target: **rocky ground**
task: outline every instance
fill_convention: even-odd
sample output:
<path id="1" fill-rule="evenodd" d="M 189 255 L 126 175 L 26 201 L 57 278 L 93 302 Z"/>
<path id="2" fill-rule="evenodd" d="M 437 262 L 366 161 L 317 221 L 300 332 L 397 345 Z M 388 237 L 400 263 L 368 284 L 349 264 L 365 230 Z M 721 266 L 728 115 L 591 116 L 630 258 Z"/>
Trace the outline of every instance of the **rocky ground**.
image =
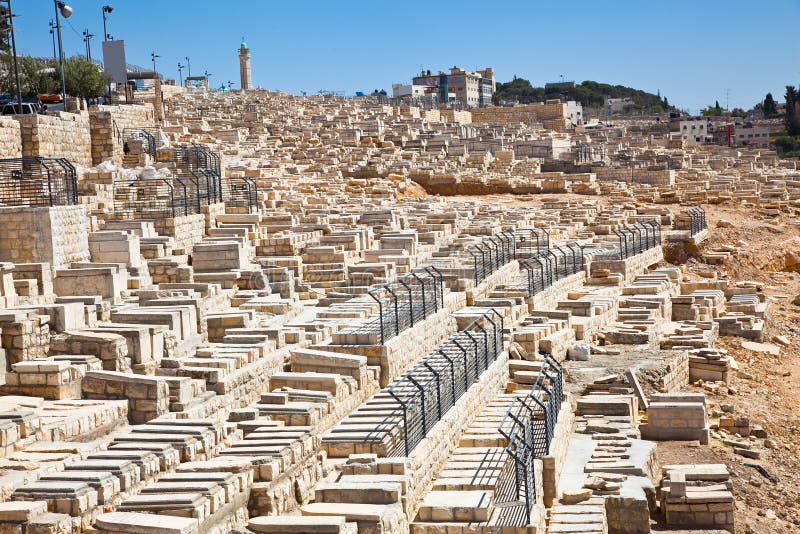
<path id="1" fill-rule="evenodd" d="M 800 293 L 800 222 L 788 214 L 772 217 L 763 216 L 754 208 L 747 206 L 705 206 L 711 237 L 696 250 L 676 249 L 668 250 L 666 256 L 671 264 L 683 266 L 689 278 L 728 278 L 760 282 L 769 304 L 765 343 L 751 345 L 740 338 L 720 337 L 717 346 L 728 350 L 740 367 L 728 388 L 713 388 L 708 385 L 691 385 L 689 390 L 706 392 L 713 424 L 723 415 L 749 418 L 751 427 L 762 426 L 768 438 L 752 440 L 754 449 L 760 451 L 760 458 L 747 458 L 734 453 L 733 447 L 722 442 L 740 439 L 736 436 L 713 432 L 711 447 L 700 447 L 697 443 L 659 442 L 658 453 L 660 463 L 726 463 L 733 476 L 737 508 L 737 532 L 760 534 L 800 531 L 800 375 L 800 298 L 794 300 Z M 538 205 L 549 197 L 542 195 L 527 198 L 493 194 L 490 199 L 500 205 Z M 704 252 L 730 250 L 732 255 L 720 265 L 705 263 Z M 575 195 L 560 195 L 580 200 L 587 198 Z"/>
<path id="2" fill-rule="evenodd" d="M 770 304 L 765 341 L 762 346 L 752 345 L 738 338 L 722 337 L 717 344 L 735 358 L 740 367 L 729 388 L 713 392 L 699 385 L 691 388 L 706 391 L 713 416 L 724 412 L 749 418 L 751 425 L 761 425 L 767 433 L 764 452 L 759 459 L 749 459 L 738 455 L 718 437 L 712 439 L 712 448 L 695 448 L 680 444 L 663 444 L 658 448 L 661 461 L 694 459 L 705 462 L 718 461 L 727 464 L 733 475 L 737 505 L 737 531 L 749 533 L 800 532 L 800 411 L 797 406 L 800 395 L 800 307 L 793 302 L 800 291 L 800 229 L 794 217 L 785 214 L 776 218 L 762 217 L 751 207 L 712 207 L 706 209 L 712 236 L 703 245 L 698 257 L 690 257 L 685 265 L 689 272 L 704 277 L 726 277 L 763 283 L 763 290 Z M 702 252 L 729 247 L 734 249 L 732 256 L 721 265 L 707 265 L 702 260 Z M 772 479 L 768 479 L 755 465 L 760 465 Z"/>

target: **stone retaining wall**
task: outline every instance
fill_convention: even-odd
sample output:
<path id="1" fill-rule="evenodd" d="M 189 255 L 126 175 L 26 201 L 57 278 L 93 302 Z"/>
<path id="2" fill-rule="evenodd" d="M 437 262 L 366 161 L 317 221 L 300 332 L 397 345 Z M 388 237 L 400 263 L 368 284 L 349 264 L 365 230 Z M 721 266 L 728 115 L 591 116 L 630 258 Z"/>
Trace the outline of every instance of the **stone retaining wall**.
<path id="1" fill-rule="evenodd" d="M 536 495 L 541 495 L 545 506 L 551 508 L 558 495 L 558 482 L 566 458 L 570 435 L 574 419 L 571 403 L 567 394 L 561 406 L 550 446 L 549 454 L 542 458 L 542 474 L 541 478 L 542 492 Z"/>
<path id="2" fill-rule="evenodd" d="M 118 165 L 122 164 L 124 139 L 123 134 L 126 128 L 153 127 L 155 123 L 155 117 L 152 103 L 148 104 L 124 105 L 100 105 L 90 111 L 89 116 L 91 139 L 91 150 L 92 164 L 97 165 L 104 161 L 109 160 Z"/>
<path id="3" fill-rule="evenodd" d="M 18 121 L 10 117 L 0 117 L 0 158 L 13 158 L 20 157 L 22 153 L 22 148 L 20 124 Z"/>
<path id="4" fill-rule="evenodd" d="M 676 170 L 653 170 L 622 168 L 604 167 L 593 167 L 592 170 L 596 175 L 597 181 L 616 181 L 655 185 L 675 185 Z"/>
<path id="5" fill-rule="evenodd" d="M 91 139 L 89 120 L 89 115 L 85 113 L 80 114 L 60 112 L 54 115 L 25 115 L 14 118 L 20 123 L 22 151 L 22 156 L 65 158 L 75 165 L 86 167 L 92 166 Z"/>
<path id="6" fill-rule="evenodd" d="M 59 269 L 71 262 L 81 262 L 88 261 L 90 257 L 88 243 L 88 220 L 85 207 L 81 205 L 74 206 L 40 207 L 18 207 L 0 208 L 0 261 L 8 261 L 16 263 L 49 263 L 53 269 Z"/>

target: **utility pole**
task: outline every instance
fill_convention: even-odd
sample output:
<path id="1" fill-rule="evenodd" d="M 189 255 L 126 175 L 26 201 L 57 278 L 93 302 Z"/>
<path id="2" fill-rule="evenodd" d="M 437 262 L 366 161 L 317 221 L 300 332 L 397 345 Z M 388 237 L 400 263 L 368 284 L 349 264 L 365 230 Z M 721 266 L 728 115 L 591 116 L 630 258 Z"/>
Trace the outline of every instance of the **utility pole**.
<path id="1" fill-rule="evenodd" d="M 13 21 L 12 3 L 11 0 L 4 0 L 8 5 L 8 11 L 6 14 L 8 21 L 10 32 L 12 50 L 14 75 L 17 93 L 17 114 L 22 114 L 22 95 L 19 75 L 17 55 L 14 26 Z"/>
<path id="2" fill-rule="evenodd" d="M 91 53 L 91 46 L 90 41 L 94 36 L 93 34 L 89 33 L 89 29 L 85 29 L 83 33 L 86 50 L 86 57 L 88 61 L 92 62 Z"/>
<path id="3" fill-rule="evenodd" d="M 53 57 L 55 61 L 58 61 L 56 45 L 56 37 L 55 26 L 56 28 L 55 22 L 51 20 L 49 24 L 50 29 L 49 32 L 51 36 L 53 44 Z"/>

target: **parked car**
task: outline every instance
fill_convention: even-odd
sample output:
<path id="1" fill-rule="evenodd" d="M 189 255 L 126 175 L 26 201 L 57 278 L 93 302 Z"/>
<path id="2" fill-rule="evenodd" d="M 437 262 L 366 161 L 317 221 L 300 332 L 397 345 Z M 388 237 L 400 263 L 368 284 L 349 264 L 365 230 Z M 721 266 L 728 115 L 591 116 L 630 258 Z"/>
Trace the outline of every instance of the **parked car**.
<path id="1" fill-rule="evenodd" d="M 25 115 L 30 114 L 36 114 L 40 113 L 41 109 L 38 103 L 23 102 L 21 105 L 21 114 Z M 1 114 L 4 115 L 14 115 L 18 114 L 19 110 L 19 105 L 15 102 L 10 102 L 3 106 Z"/>
<path id="2" fill-rule="evenodd" d="M 62 98 L 60 94 L 42 94 L 37 96 L 40 103 L 62 103 Z"/>

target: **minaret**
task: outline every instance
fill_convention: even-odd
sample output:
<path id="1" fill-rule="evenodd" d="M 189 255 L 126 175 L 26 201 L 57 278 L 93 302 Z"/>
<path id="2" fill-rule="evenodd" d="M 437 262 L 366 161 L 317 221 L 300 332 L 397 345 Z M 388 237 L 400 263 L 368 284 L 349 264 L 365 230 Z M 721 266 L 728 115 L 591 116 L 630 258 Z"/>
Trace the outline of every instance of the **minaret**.
<path id="1" fill-rule="evenodd" d="M 238 53 L 239 56 L 241 88 L 243 90 L 248 90 L 252 88 L 250 53 L 246 43 L 245 43 L 243 38 Z"/>

